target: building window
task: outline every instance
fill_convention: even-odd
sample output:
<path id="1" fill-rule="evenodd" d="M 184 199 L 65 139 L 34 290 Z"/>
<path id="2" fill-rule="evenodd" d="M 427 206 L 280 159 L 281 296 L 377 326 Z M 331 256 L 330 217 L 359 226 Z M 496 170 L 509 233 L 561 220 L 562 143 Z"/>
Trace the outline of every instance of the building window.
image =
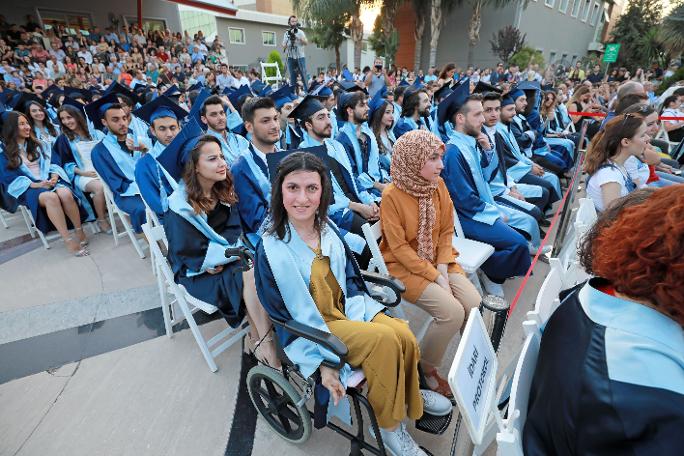
<path id="1" fill-rule="evenodd" d="M 243 28 L 237 28 L 229 27 L 229 44 L 245 44 L 245 32 Z"/>
<path id="2" fill-rule="evenodd" d="M 362 40 L 362 52 L 368 52 L 368 42 L 364 40 L 363 42 Z"/>
<path id="3" fill-rule="evenodd" d="M 574 1 L 571 13 L 572 17 L 578 17 L 579 12 L 581 5 L 581 1 L 583 0 L 574 0 Z"/>
<path id="4" fill-rule="evenodd" d="M 243 73 L 247 73 L 248 69 L 248 66 L 246 65 L 231 65 L 230 69 L 231 68 L 233 70 L 239 70 L 243 72 Z"/>
<path id="5" fill-rule="evenodd" d="M 549 63 L 551 64 L 555 63 L 557 53 L 555 51 L 551 51 L 549 55 Z"/>
<path id="6" fill-rule="evenodd" d="M 166 29 L 166 25 L 165 21 L 161 19 L 157 19 L 143 18 L 142 24 L 143 30 L 148 31 L 163 31 Z M 126 17 L 126 21 L 129 26 L 137 23 L 137 17 Z"/>
<path id="7" fill-rule="evenodd" d="M 590 13 L 591 5 L 591 0 L 585 0 L 583 6 L 582 21 L 585 22 L 587 21 Z"/>
<path id="8" fill-rule="evenodd" d="M 555 0 L 545 0 L 545 6 L 552 8 L 555 6 Z"/>
<path id="9" fill-rule="evenodd" d="M 70 33 L 75 34 L 76 30 L 87 31 L 92 25 L 92 21 L 89 13 L 67 12 L 39 8 L 39 13 L 42 21 L 45 26 L 57 27 L 58 25 L 62 25 L 69 29 L 73 29 Z"/>
<path id="10" fill-rule="evenodd" d="M 599 13 L 599 6 L 598 2 L 593 4 L 593 9 L 591 15 L 590 24 L 593 26 L 597 25 L 596 24 Z"/>
<path id="11" fill-rule="evenodd" d="M 262 42 L 264 46 L 276 46 L 276 33 L 271 31 L 262 31 Z"/>
<path id="12" fill-rule="evenodd" d="M 187 31 L 190 36 L 193 36 L 201 30 L 209 43 L 211 41 L 218 35 L 217 21 L 215 16 L 201 11 L 191 10 L 180 10 L 181 29 Z"/>
<path id="13" fill-rule="evenodd" d="M 561 0 L 559 8 L 559 11 L 564 14 L 567 12 L 569 4 L 569 0 Z"/>

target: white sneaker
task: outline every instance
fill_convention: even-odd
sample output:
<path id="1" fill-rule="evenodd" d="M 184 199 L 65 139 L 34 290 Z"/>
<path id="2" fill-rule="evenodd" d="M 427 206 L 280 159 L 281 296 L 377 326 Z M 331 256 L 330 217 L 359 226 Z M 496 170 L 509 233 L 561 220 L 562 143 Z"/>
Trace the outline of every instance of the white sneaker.
<path id="1" fill-rule="evenodd" d="M 423 401 L 423 410 L 433 416 L 445 416 L 449 414 L 453 407 L 451 401 L 439 393 L 429 390 L 421 389 L 420 391 Z"/>
<path id="2" fill-rule="evenodd" d="M 485 274 L 480 274 L 480 278 L 485 291 L 489 294 L 497 296 L 504 298 L 504 291 L 501 284 L 498 284 L 490 280 Z"/>
<path id="3" fill-rule="evenodd" d="M 395 431 L 391 432 L 381 428 L 380 431 L 386 450 L 393 456 L 427 456 L 427 454 L 420 448 L 407 431 L 404 424 L 400 423 L 399 427 Z"/>
<path id="4" fill-rule="evenodd" d="M 529 242 L 528 243 L 528 249 L 531 256 L 535 256 L 537 252 L 538 249 L 535 247 Z M 544 246 L 541 250 L 541 255 L 547 254 L 551 252 L 553 246 L 549 245 L 544 245 Z"/>

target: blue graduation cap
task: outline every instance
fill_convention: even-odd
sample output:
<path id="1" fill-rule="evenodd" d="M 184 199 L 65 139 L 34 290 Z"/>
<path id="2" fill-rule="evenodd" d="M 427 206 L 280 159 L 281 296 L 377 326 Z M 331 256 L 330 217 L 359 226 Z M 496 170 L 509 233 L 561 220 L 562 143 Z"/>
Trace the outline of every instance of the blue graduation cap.
<path id="1" fill-rule="evenodd" d="M 28 107 L 33 103 L 37 103 L 44 107 L 44 101 L 33 93 L 24 92 L 20 92 L 13 97 L 6 105 L 14 110 L 23 112 L 27 111 Z"/>
<path id="2" fill-rule="evenodd" d="M 92 94 L 89 90 L 72 87 L 65 87 L 64 90 L 65 95 L 75 99 L 81 98 L 85 101 L 90 101 L 92 98 Z"/>
<path id="3" fill-rule="evenodd" d="M 241 97 L 248 96 L 253 96 L 252 90 L 249 85 L 245 84 L 234 91 L 227 95 L 230 101 L 235 107 L 240 101 Z"/>
<path id="4" fill-rule="evenodd" d="M 406 79 L 402 79 L 398 85 L 401 86 L 408 86 L 410 85 Z"/>
<path id="5" fill-rule="evenodd" d="M 204 131 L 196 119 L 191 118 L 189 122 L 185 125 L 172 141 L 160 154 L 156 159 L 176 181 L 181 179 L 186 162 L 189 158 L 190 153 L 197 143 L 200 138 L 204 135 Z"/>
<path id="6" fill-rule="evenodd" d="M 341 75 L 343 80 L 346 81 L 353 81 L 353 75 L 349 70 L 348 68 L 344 68 Z"/>
<path id="7" fill-rule="evenodd" d="M 387 93 L 387 89 L 384 85 L 381 90 L 378 90 L 368 103 L 369 107 L 369 113 L 368 117 L 370 121 L 377 110 L 382 106 L 385 101 L 385 97 Z"/>
<path id="8" fill-rule="evenodd" d="M 120 94 L 128 97 L 135 103 L 140 101 L 138 97 L 134 91 L 123 85 L 115 81 L 108 86 L 103 95 L 112 94 Z"/>
<path id="9" fill-rule="evenodd" d="M 515 99 L 511 97 L 510 93 L 503 97 L 501 103 L 501 107 L 507 106 L 508 105 L 515 104 Z"/>
<path id="10" fill-rule="evenodd" d="M 207 89 L 203 88 L 199 93 L 193 102 L 192 107 L 188 115 L 188 119 L 195 119 L 200 126 L 204 125 L 201 120 L 201 113 L 202 107 L 206 99 L 211 96 L 211 92 Z"/>
<path id="11" fill-rule="evenodd" d="M 186 89 L 186 91 L 190 92 L 188 91 L 200 90 L 204 87 L 202 83 L 198 81 L 199 82 L 197 82 Z"/>
<path id="12" fill-rule="evenodd" d="M 267 85 L 261 81 L 259 80 L 255 80 L 251 85 L 251 89 L 254 94 L 258 95 L 264 90 Z"/>
<path id="13" fill-rule="evenodd" d="M 484 94 L 485 93 L 494 92 L 499 94 L 503 94 L 503 90 L 492 85 L 484 82 L 482 81 L 478 81 L 473 91 L 473 94 L 480 93 Z"/>
<path id="14" fill-rule="evenodd" d="M 77 108 L 81 113 L 85 120 L 86 116 L 85 105 L 82 103 L 70 97 L 65 97 L 62 106 L 68 105 Z"/>
<path id="15" fill-rule="evenodd" d="M 324 84 L 321 84 L 311 89 L 310 94 L 317 97 L 322 98 L 326 98 L 330 97 L 333 93 L 332 89 Z"/>
<path id="16" fill-rule="evenodd" d="M 317 112 L 325 108 L 318 98 L 311 94 L 307 94 L 305 97 L 294 110 L 290 113 L 288 117 L 296 119 L 301 121 L 310 117 Z"/>
<path id="17" fill-rule="evenodd" d="M 41 93 L 41 94 L 46 100 L 51 97 L 53 93 L 64 92 L 58 85 L 54 84 L 52 84 Z"/>
<path id="18" fill-rule="evenodd" d="M 412 86 L 418 89 L 421 89 L 425 87 L 422 83 L 422 81 L 420 78 L 416 78 L 413 83 Z"/>
<path id="19" fill-rule="evenodd" d="M 339 86 L 346 92 L 362 91 L 366 93 L 367 93 L 366 89 L 362 87 L 361 87 L 354 82 L 345 81 L 342 81 L 338 82 Z"/>
<path id="20" fill-rule="evenodd" d="M 272 184 L 275 182 L 278 172 L 279 165 L 285 158 L 294 153 L 299 152 L 304 152 L 312 154 L 322 160 L 327 167 L 328 158 L 327 147 L 324 145 L 300 149 L 295 149 L 270 153 L 266 154 L 266 158 L 267 162 L 270 179 Z"/>
<path id="21" fill-rule="evenodd" d="M 65 95 L 64 91 L 60 89 L 61 90 L 52 92 L 48 99 L 48 103 L 53 106 L 57 108 L 59 107 L 59 99 L 61 96 L 65 96 Z"/>
<path id="22" fill-rule="evenodd" d="M 467 101 L 470 95 L 469 88 L 469 79 L 465 77 L 457 86 L 453 88 L 452 93 L 439 104 L 437 110 L 438 125 L 442 125 L 446 122 L 451 120 L 456 113 Z"/>
<path id="23" fill-rule="evenodd" d="M 515 88 L 525 91 L 540 91 L 541 89 L 540 85 L 538 81 L 522 81 L 517 84 Z"/>
<path id="24" fill-rule="evenodd" d="M 6 104 L 13 97 L 20 92 L 16 91 L 18 90 L 8 89 L 7 88 L 0 92 L 0 101 Z"/>
<path id="25" fill-rule="evenodd" d="M 188 115 L 188 112 L 165 95 L 160 95 L 155 99 L 133 112 L 135 116 L 145 121 L 148 125 L 152 125 L 153 121 L 160 118 L 169 117 L 180 121 Z"/>
<path id="26" fill-rule="evenodd" d="M 104 130 L 104 126 L 102 122 L 106 112 L 113 104 L 118 104 L 119 101 L 115 93 L 108 93 L 99 99 L 90 103 L 85 106 L 85 111 L 88 117 L 96 128 L 100 130 Z"/>
<path id="27" fill-rule="evenodd" d="M 283 105 L 296 99 L 294 95 L 294 86 L 286 85 L 268 95 L 269 98 L 273 99 L 277 109 L 280 110 Z"/>
<path id="28" fill-rule="evenodd" d="M 161 94 L 167 97 L 176 97 L 180 96 L 182 92 L 180 90 L 176 84 L 173 84 L 165 91 Z"/>
<path id="29" fill-rule="evenodd" d="M 434 99 L 435 103 L 438 103 L 443 100 L 447 97 L 452 93 L 452 90 L 449 84 L 444 84 L 438 90 L 434 92 Z"/>

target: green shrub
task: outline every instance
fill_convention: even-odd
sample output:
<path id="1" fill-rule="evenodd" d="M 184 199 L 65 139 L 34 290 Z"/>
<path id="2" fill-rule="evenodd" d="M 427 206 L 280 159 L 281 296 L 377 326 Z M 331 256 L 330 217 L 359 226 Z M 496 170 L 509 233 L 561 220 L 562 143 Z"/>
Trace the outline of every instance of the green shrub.
<path id="1" fill-rule="evenodd" d="M 277 63 L 280 69 L 281 75 L 284 75 L 284 66 L 281 55 L 278 51 L 274 50 L 269 53 L 266 62 L 269 63 Z M 265 70 L 266 74 L 261 76 L 276 77 L 275 69 L 266 68 Z"/>
<path id="2" fill-rule="evenodd" d="M 516 65 L 523 71 L 531 64 L 537 64 L 541 67 L 544 67 L 544 60 L 542 52 L 529 47 L 523 47 L 520 51 L 516 52 L 509 60 L 509 65 L 512 64 Z"/>
<path id="3" fill-rule="evenodd" d="M 657 87 L 656 92 L 659 95 L 663 93 L 668 88 L 677 82 L 684 80 L 684 66 L 678 69 L 673 75 L 668 78 L 664 79 L 662 83 Z"/>

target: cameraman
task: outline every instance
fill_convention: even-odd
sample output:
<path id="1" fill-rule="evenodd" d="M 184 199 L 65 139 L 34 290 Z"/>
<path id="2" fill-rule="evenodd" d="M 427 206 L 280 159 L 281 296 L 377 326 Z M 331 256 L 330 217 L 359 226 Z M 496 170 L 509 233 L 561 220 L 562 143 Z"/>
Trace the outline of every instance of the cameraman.
<path id="1" fill-rule="evenodd" d="M 372 98 L 376 93 L 389 84 L 387 74 L 381 59 L 376 57 L 373 70 L 366 74 L 363 82 L 368 91 L 369 98 Z"/>
<path id="2" fill-rule="evenodd" d="M 299 28 L 300 26 L 297 22 L 297 17 L 293 15 L 288 18 L 289 29 L 284 34 L 284 38 L 282 46 L 287 58 L 287 62 L 290 74 L 290 83 L 294 85 L 297 80 L 297 73 L 301 76 L 303 86 L 306 91 L 308 79 L 307 78 L 304 46 L 308 44 L 304 31 Z"/>

